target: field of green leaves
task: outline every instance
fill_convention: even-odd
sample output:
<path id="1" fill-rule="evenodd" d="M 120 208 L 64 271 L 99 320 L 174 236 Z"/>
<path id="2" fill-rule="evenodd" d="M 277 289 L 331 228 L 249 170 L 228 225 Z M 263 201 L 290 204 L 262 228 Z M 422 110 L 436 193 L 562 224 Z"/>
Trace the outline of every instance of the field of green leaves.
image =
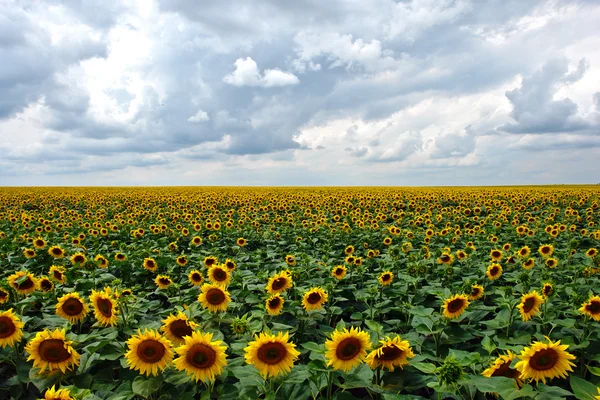
<path id="1" fill-rule="evenodd" d="M 0 399 L 261 399 L 518 399 L 600 399 L 600 186 L 563 186 L 557 187 L 421 188 L 0 188 Z"/>

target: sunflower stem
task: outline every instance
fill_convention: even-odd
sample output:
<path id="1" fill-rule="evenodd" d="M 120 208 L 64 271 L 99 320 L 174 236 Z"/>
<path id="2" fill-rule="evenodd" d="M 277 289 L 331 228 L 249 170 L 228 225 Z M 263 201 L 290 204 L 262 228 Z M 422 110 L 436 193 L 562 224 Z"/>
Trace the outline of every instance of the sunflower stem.
<path id="1" fill-rule="evenodd" d="M 328 371 L 327 380 L 327 400 L 331 400 L 332 398 L 332 384 L 333 386 L 332 372 L 330 371 Z"/>

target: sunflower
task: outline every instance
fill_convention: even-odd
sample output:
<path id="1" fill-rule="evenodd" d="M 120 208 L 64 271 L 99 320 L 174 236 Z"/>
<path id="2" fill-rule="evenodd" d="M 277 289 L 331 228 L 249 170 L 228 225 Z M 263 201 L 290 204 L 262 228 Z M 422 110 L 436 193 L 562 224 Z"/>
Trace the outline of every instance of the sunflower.
<path id="1" fill-rule="evenodd" d="M 354 264 L 355 260 L 355 257 L 352 255 L 345 257 L 345 262 L 349 264 Z"/>
<path id="2" fill-rule="evenodd" d="M 216 264 L 209 268 L 207 274 L 208 279 L 214 284 L 218 285 L 225 286 L 229 284 L 231 280 L 231 275 L 228 269 L 224 266 Z"/>
<path id="3" fill-rule="evenodd" d="M 535 262 L 534 258 L 529 258 L 522 264 L 523 269 L 528 270 L 532 269 L 534 267 L 535 263 Z"/>
<path id="4" fill-rule="evenodd" d="M 393 240 L 389 237 L 386 237 L 385 239 L 384 237 L 383 244 L 387 246 L 391 245 L 392 241 Z"/>
<path id="5" fill-rule="evenodd" d="M 551 245 L 541 245 L 538 250 L 538 251 L 542 257 L 546 258 L 551 256 L 552 255 L 554 251 L 554 247 Z"/>
<path id="6" fill-rule="evenodd" d="M 66 276 L 64 275 L 65 269 L 64 267 L 60 266 L 52 265 L 49 270 L 48 274 L 50 278 L 60 283 L 65 283 L 66 281 Z"/>
<path id="7" fill-rule="evenodd" d="M 191 241 L 192 244 L 196 246 L 202 244 L 202 238 L 198 236 L 194 236 Z"/>
<path id="8" fill-rule="evenodd" d="M 371 343 L 369 334 L 355 327 L 351 327 L 349 331 L 346 327 L 343 331 L 336 330 L 332 334 L 331 339 L 325 342 L 326 352 L 325 356 L 328 361 L 327 366 L 332 366 L 336 370 L 340 370 L 347 372 L 354 368 L 364 361 L 367 355 L 367 350 L 371 349 Z"/>
<path id="9" fill-rule="evenodd" d="M 266 311 L 271 315 L 279 315 L 281 312 L 283 308 L 284 302 L 285 302 L 283 298 L 280 294 L 276 294 L 267 298 L 265 305 Z"/>
<path id="10" fill-rule="evenodd" d="M 87 259 L 84 254 L 78 252 L 78 253 L 73 254 L 70 259 L 71 263 L 76 266 L 82 266 L 86 264 Z"/>
<path id="11" fill-rule="evenodd" d="M 366 358 L 366 362 L 372 370 L 381 367 L 390 371 L 393 372 L 396 367 L 402 368 L 409 363 L 408 359 L 414 357 L 412 350 L 408 341 L 402 340 L 399 336 L 393 337 L 395 338 L 386 337 L 385 340 L 380 340 L 381 346 L 378 348 L 370 352 Z"/>
<path id="12" fill-rule="evenodd" d="M 178 265 L 183 267 L 183 266 L 187 265 L 188 261 L 186 256 L 185 255 L 181 255 L 176 258 L 176 262 Z"/>
<path id="13" fill-rule="evenodd" d="M 19 318 L 15 313 L 14 315 L 12 308 L 6 311 L 0 311 L 0 346 L 3 348 L 7 346 L 13 347 L 22 340 L 23 336 L 22 328 L 24 327 L 24 324 Z"/>
<path id="14" fill-rule="evenodd" d="M 598 254 L 598 250 L 595 248 L 591 248 L 587 250 L 586 255 L 588 257 L 593 258 Z"/>
<path id="15" fill-rule="evenodd" d="M 346 267 L 342 265 L 338 265 L 332 269 L 331 275 L 335 278 L 339 280 L 343 279 L 346 275 L 347 273 L 347 269 Z"/>
<path id="16" fill-rule="evenodd" d="M 66 340 L 66 333 L 65 329 L 57 329 L 53 331 L 46 329 L 42 332 L 38 332 L 32 340 L 26 345 L 25 349 L 29 354 L 27 361 L 33 360 L 33 368 L 39 368 L 42 373 L 47 370 L 51 372 L 59 370 L 63 373 L 79 365 L 80 359 L 80 355 L 73 349 L 71 341 Z"/>
<path id="17" fill-rule="evenodd" d="M 29 294 L 34 292 L 38 287 L 38 282 L 34 275 L 27 271 L 17 271 L 8 277 L 7 280 L 10 286 L 14 288 L 19 294 Z"/>
<path id="18" fill-rule="evenodd" d="M 457 319 L 462 315 L 469 305 L 469 301 L 467 296 L 462 294 L 457 294 L 445 300 L 444 299 L 443 310 L 443 314 L 446 318 L 451 319 Z"/>
<path id="19" fill-rule="evenodd" d="M 456 253 L 456 257 L 460 260 L 463 260 L 467 258 L 467 254 L 462 250 L 458 250 Z"/>
<path id="20" fill-rule="evenodd" d="M 246 363 L 253 365 L 260 373 L 265 378 L 270 377 L 275 377 L 290 372 L 293 367 L 293 363 L 301 353 L 295 349 L 295 344 L 288 342 L 289 336 L 287 332 L 284 335 L 281 331 L 277 335 L 269 334 L 263 332 L 259 335 L 255 335 L 254 341 L 249 342 L 247 347 L 244 349 Z"/>
<path id="21" fill-rule="evenodd" d="M 204 284 L 201 288 L 201 293 L 198 298 L 198 300 L 203 307 L 214 313 L 221 311 L 226 311 L 231 300 L 230 296 L 227 290 L 218 285 L 210 284 Z"/>
<path id="22" fill-rule="evenodd" d="M 194 332 L 190 335 L 187 335 L 183 340 L 183 344 L 174 350 L 180 356 L 174 360 L 174 364 L 177 370 L 184 371 L 195 379 L 196 382 L 201 381 L 214 381 L 216 376 L 220 375 L 227 364 L 225 351 L 226 347 L 221 340 L 213 341 L 213 333 L 208 333 Z"/>
<path id="23" fill-rule="evenodd" d="M 218 261 L 216 257 L 212 256 L 207 256 L 209 257 L 205 257 L 204 262 L 205 267 L 208 268 L 218 263 Z"/>
<path id="24" fill-rule="evenodd" d="M 552 342 L 547 336 L 548 343 L 536 341 L 529 347 L 524 348 L 519 356 L 520 361 L 514 367 L 520 371 L 520 379 L 531 379 L 537 382 L 541 380 L 545 385 L 547 377 L 549 379 L 558 377 L 567 378 L 568 372 L 572 372 L 575 365 L 571 360 L 576 360 L 575 356 L 566 351 L 569 346 L 560 344 L 560 340 L 556 342 Z"/>
<path id="25" fill-rule="evenodd" d="M 67 294 L 59 298 L 56 307 L 56 314 L 63 318 L 68 320 L 72 324 L 83 320 L 88 313 L 89 310 L 88 307 L 77 292 Z"/>
<path id="26" fill-rule="evenodd" d="M 36 255 L 36 253 L 34 249 L 26 248 L 28 249 L 24 249 L 23 254 L 26 258 L 31 259 L 35 257 Z"/>
<path id="27" fill-rule="evenodd" d="M 188 279 L 192 285 L 196 286 L 200 286 L 204 282 L 204 278 L 201 273 L 197 270 L 192 270 L 188 275 Z"/>
<path id="28" fill-rule="evenodd" d="M 50 387 L 45 393 L 44 398 L 39 400 L 73 400 L 75 399 L 69 395 L 71 394 L 69 390 L 70 389 L 60 389 L 56 390 L 54 384 L 51 389 Z"/>
<path id="29" fill-rule="evenodd" d="M 172 281 L 170 277 L 165 275 L 157 275 L 155 279 L 154 280 L 155 283 L 159 289 L 167 289 L 172 283 Z"/>
<path id="30" fill-rule="evenodd" d="M 542 296 L 540 296 L 538 292 L 534 290 L 534 291 L 523 295 L 520 304 L 516 306 L 521 315 L 523 321 L 529 321 L 533 317 L 537 315 L 540 311 L 539 306 L 543 304 L 544 300 Z"/>
<path id="31" fill-rule="evenodd" d="M 127 258 L 128 257 L 124 254 L 120 252 L 117 252 L 114 257 L 116 261 L 125 261 Z"/>
<path id="32" fill-rule="evenodd" d="M 303 307 L 306 311 L 319 310 L 321 309 L 324 303 L 328 301 L 328 294 L 320 287 L 315 287 L 310 289 L 304 294 L 302 302 Z"/>
<path id="33" fill-rule="evenodd" d="M 240 247 L 244 247 L 247 243 L 247 240 L 241 237 L 236 240 L 236 244 Z"/>
<path id="34" fill-rule="evenodd" d="M 9 301 L 10 297 L 9 292 L 4 289 L 0 288 L 0 304 L 3 304 Z"/>
<path id="35" fill-rule="evenodd" d="M 529 256 L 531 253 L 531 249 L 527 246 L 523 246 L 518 252 L 518 254 L 519 256 L 524 258 Z"/>
<path id="36" fill-rule="evenodd" d="M 519 387 L 523 385 L 523 382 L 520 378 L 520 372 L 517 370 L 510 367 L 511 363 L 518 356 L 509 350 L 508 350 L 506 354 L 500 356 L 493 361 L 487 369 L 483 371 L 482 375 L 489 378 L 498 376 L 502 377 L 506 377 L 515 379 L 517 384 Z"/>
<path id="37" fill-rule="evenodd" d="M 98 266 L 98 268 L 107 268 L 108 266 L 108 261 L 104 256 L 100 255 L 96 255 L 96 256 L 94 259 L 94 260 Z"/>
<path id="38" fill-rule="evenodd" d="M 588 302 L 582 304 L 582 307 L 578 309 L 582 313 L 588 316 L 596 321 L 600 321 L 600 296 L 593 296 L 589 298 Z"/>
<path id="39" fill-rule="evenodd" d="M 551 283 L 547 282 L 546 284 L 545 282 L 542 288 L 542 292 L 543 296 L 547 298 L 551 296 L 554 290 L 553 286 Z"/>
<path id="40" fill-rule="evenodd" d="M 286 264 L 288 264 L 290 266 L 294 266 L 296 265 L 296 261 L 295 256 L 291 255 L 286 255 L 285 260 Z"/>
<path id="41" fill-rule="evenodd" d="M 102 326 L 115 326 L 117 323 L 117 315 L 118 311 L 116 302 L 110 297 L 110 288 L 105 288 L 104 291 L 98 291 L 92 290 L 92 294 L 90 296 L 90 300 L 94 309 L 94 316 Z"/>
<path id="42" fill-rule="evenodd" d="M 33 240 L 33 244 L 36 249 L 42 249 L 46 247 L 46 242 L 43 238 L 39 237 Z"/>
<path id="43" fill-rule="evenodd" d="M 224 264 L 230 272 L 231 272 L 236 269 L 237 265 L 236 265 L 235 261 L 234 261 L 230 259 L 226 259 L 225 264 Z"/>
<path id="44" fill-rule="evenodd" d="M 495 263 L 490 265 L 487 269 L 486 274 L 490 280 L 494 280 L 499 279 L 502 274 L 502 266 L 499 264 Z"/>
<path id="45" fill-rule="evenodd" d="M 125 357 L 130 369 L 137 370 L 142 374 L 147 375 L 158 375 L 158 372 L 163 370 L 171 363 L 173 356 L 173 352 L 171 342 L 161 335 L 155 330 L 144 330 L 144 332 L 138 329 L 138 334 L 131 337 L 127 342 L 129 350 L 126 352 Z"/>
<path id="46" fill-rule="evenodd" d="M 176 315 L 171 314 L 161 322 L 163 323 L 161 330 L 166 337 L 175 345 L 180 345 L 184 343 L 184 337 L 192 334 L 197 325 L 195 322 L 189 320 L 186 315 L 180 312 Z"/>
<path id="47" fill-rule="evenodd" d="M 48 249 L 48 253 L 52 258 L 57 259 L 63 258 L 65 254 L 65 251 L 59 246 L 53 246 Z"/>
<path id="48" fill-rule="evenodd" d="M 503 258 L 503 254 L 502 250 L 497 249 L 493 249 L 490 253 L 490 258 L 491 256 L 492 261 L 499 261 Z"/>
<path id="49" fill-rule="evenodd" d="M 547 267 L 552 269 L 557 267 L 558 263 L 558 261 L 557 259 L 552 257 L 548 257 L 545 261 L 545 264 Z"/>
<path id="50" fill-rule="evenodd" d="M 48 292 L 53 290 L 54 288 L 54 283 L 46 276 L 41 276 L 38 280 L 38 286 L 41 290 L 43 292 Z"/>
<path id="51" fill-rule="evenodd" d="M 454 256 L 448 252 L 443 252 L 437 260 L 438 264 L 451 265 L 454 260 Z"/>
<path id="52" fill-rule="evenodd" d="M 394 274 L 390 271 L 386 271 L 382 273 L 381 273 L 379 277 L 378 278 L 379 283 L 383 286 L 387 286 L 391 284 L 393 280 L 394 276 Z"/>
<path id="53" fill-rule="evenodd" d="M 157 268 L 158 266 L 156 262 L 153 258 L 145 258 L 143 262 L 143 268 L 151 272 L 154 272 Z"/>
<path id="54" fill-rule="evenodd" d="M 468 300 L 471 301 L 477 300 L 484 296 L 484 290 L 483 286 L 477 284 L 473 284 L 471 288 L 471 292 L 468 295 Z"/>
<path id="55" fill-rule="evenodd" d="M 292 279 L 289 273 L 284 271 L 277 274 L 270 278 L 267 284 L 266 289 L 269 294 L 279 294 L 292 287 L 293 283 Z"/>
<path id="56" fill-rule="evenodd" d="M 345 248 L 344 252 L 346 255 L 350 255 L 354 253 L 355 249 L 354 250 L 354 246 L 350 245 Z"/>

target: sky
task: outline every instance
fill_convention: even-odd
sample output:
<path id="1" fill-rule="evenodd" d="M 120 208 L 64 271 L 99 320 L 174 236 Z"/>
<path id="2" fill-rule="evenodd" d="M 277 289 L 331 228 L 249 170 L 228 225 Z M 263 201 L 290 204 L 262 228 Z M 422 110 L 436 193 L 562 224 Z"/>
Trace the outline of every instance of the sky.
<path id="1" fill-rule="evenodd" d="M 397 186 L 599 183 L 600 173 L 600 1 L 448 0 L 265 0 L 257 1 L 117 0 L 0 1 L 0 185 L 303 185 L 392 185 Z"/>

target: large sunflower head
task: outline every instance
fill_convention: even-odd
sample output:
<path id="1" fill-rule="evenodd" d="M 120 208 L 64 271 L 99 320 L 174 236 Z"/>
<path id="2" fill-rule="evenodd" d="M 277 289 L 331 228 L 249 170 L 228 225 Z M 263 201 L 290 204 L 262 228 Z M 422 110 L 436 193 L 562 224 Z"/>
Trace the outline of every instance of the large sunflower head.
<path id="1" fill-rule="evenodd" d="M 188 275 L 188 279 L 192 285 L 197 286 L 199 286 L 203 284 L 204 280 L 204 278 L 200 271 L 196 270 L 192 270 Z"/>
<path id="2" fill-rule="evenodd" d="M 572 372 L 575 365 L 571 360 L 576 360 L 575 356 L 566 351 L 569 346 L 560 344 L 560 341 L 554 342 L 547 338 L 548 343 L 540 342 L 536 341 L 529 347 L 524 348 L 519 356 L 520 361 L 514 367 L 520 371 L 520 379 L 531 379 L 537 382 L 541 380 L 545 384 L 546 380 L 558 377 L 565 378 L 568 376 L 568 372 Z"/>
<path id="3" fill-rule="evenodd" d="M 55 386 L 52 386 L 52 388 L 50 388 L 45 392 L 44 397 L 44 398 L 40 400 L 74 400 L 69 390 L 67 389 L 55 389 Z"/>
<path id="4" fill-rule="evenodd" d="M 394 276 L 394 274 L 390 271 L 386 271 L 382 273 L 381 273 L 379 277 L 378 278 L 379 283 L 383 286 L 387 286 L 391 284 L 393 280 Z"/>
<path id="5" fill-rule="evenodd" d="M 156 285 L 159 289 L 168 289 L 168 288 L 173 282 L 169 276 L 165 275 L 157 275 L 154 281 Z"/>
<path id="6" fill-rule="evenodd" d="M 302 302 L 303 307 L 306 311 L 319 310 L 321 309 L 324 303 L 328 301 L 328 294 L 320 287 L 315 287 L 310 289 L 304 294 Z"/>
<path id="7" fill-rule="evenodd" d="M 517 370 L 510 367 L 511 363 L 518 356 L 509 350 L 505 355 L 501 355 L 494 360 L 487 369 L 483 371 L 482 375 L 486 377 L 498 377 L 496 376 L 512 378 L 516 380 L 518 386 L 522 386 L 523 382 L 520 378 L 520 372 Z"/>
<path id="8" fill-rule="evenodd" d="M 56 314 L 63 318 L 67 320 L 72 324 L 83 320 L 88 313 L 89 310 L 88 307 L 77 292 L 67 294 L 59 298 L 56 307 Z"/>
<path id="9" fill-rule="evenodd" d="M 103 291 L 97 291 L 93 290 L 90 296 L 90 301 L 94 310 L 94 316 L 102 326 L 115 326 L 117 323 L 117 316 L 118 310 L 116 301 L 112 297 L 110 291 L 106 289 Z"/>
<path id="10" fill-rule="evenodd" d="M 198 300 L 204 308 L 209 310 L 211 312 L 216 313 L 222 311 L 226 311 L 231 300 L 229 292 L 219 285 L 209 284 L 204 284 L 201 288 L 201 292 L 198 298 Z"/>
<path id="11" fill-rule="evenodd" d="M 7 280 L 10 286 L 14 288 L 19 294 L 29 294 L 35 291 L 38 287 L 38 280 L 34 276 L 34 275 L 27 271 L 17 271 L 8 277 Z"/>
<path id="12" fill-rule="evenodd" d="M 59 246 L 53 246 L 48 249 L 48 253 L 52 258 L 59 259 L 64 257 L 65 253 L 63 249 Z"/>
<path id="13" fill-rule="evenodd" d="M 266 300 L 265 305 L 266 311 L 271 315 L 279 315 L 281 312 L 283 308 L 284 302 L 285 302 L 283 297 L 279 294 L 276 294 L 271 296 Z"/>
<path id="14" fill-rule="evenodd" d="M 347 269 L 346 267 L 342 265 L 338 265 L 332 269 L 331 275 L 335 278 L 339 280 L 343 279 L 346 275 L 347 273 Z"/>
<path id="15" fill-rule="evenodd" d="M 29 354 L 27 361 L 33 360 L 33 368 L 39 368 L 42 373 L 47 370 L 51 372 L 59 370 L 63 373 L 79 365 L 80 355 L 72 348 L 72 342 L 67 340 L 65 330 L 56 328 L 53 332 L 47 329 L 37 333 L 35 337 L 26 345 L 25 349 Z"/>
<path id="16" fill-rule="evenodd" d="M 412 350 L 408 341 L 402 339 L 398 336 L 393 338 L 387 337 L 384 340 L 380 340 L 380 347 L 370 352 L 366 359 L 367 364 L 373 369 L 380 367 L 392 371 L 397 367 L 402 368 L 409 363 L 408 359 L 414 357 Z"/>
<path id="17" fill-rule="evenodd" d="M 163 323 L 161 330 L 166 337 L 175 345 L 180 345 L 184 343 L 184 337 L 192 334 L 197 325 L 195 322 L 189 320 L 186 315 L 180 312 L 176 315 L 170 314 L 167 318 L 162 321 Z"/>
<path id="18" fill-rule="evenodd" d="M 293 286 L 293 282 L 290 274 L 284 271 L 274 275 L 270 278 L 267 284 L 266 289 L 269 294 L 279 294 L 292 287 Z"/>
<path id="19" fill-rule="evenodd" d="M 223 369 L 227 364 L 225 351 L 226 347 L 222 341 L 212 341 L 213 334 L 209 333 L 193 332 L 192 334 L 185 337 L 182 345 L 176 348 L 175 351 L 179 356 L 174 362 L 175 367 L 180 371 L 184 371 L 195 379 L 196 382 L 201 381 L 214 381 L 216 376 L 222 373 Z"/>
<path id="20" fill-rule="evenodd" d="M 173 352 L 171 342 L 167 339 L 159 334 L 156 330 L 146 330 L 143 332 L 138 329 L 138 334 L 131 337 L 127 342 L 129 350 L 126 352 L 125 357 L 130 369 L 137 370 L 142 374 L 147 375 L 158 375 L 158 372 L 164 370 L 171 362 L 173 358 Z"/>
<path id="21" fill-rule="evenodd" d="M 588 302 L 582 304 L 582 307 L 578 310 L 583 314 L 588 316 L 596 321 L 600 321 L 600 296 L 593 296 L 589 298 Z"/>
<path id="22" fill-rule="evenodd" d="M 71 263 L 75 266 L 84 266 L 87 260 L 87 259 L 83 253 L 78 252 L 78 253 L 73 254 L 70 259 Z"/>
<path id="23" fill-rule="evenodd" d="M 540 311 L 539 307 L 544 303 L 544 298 L 535 290 L 531 292 L 523 295 L 520 303 L 516 306 L 521 315 L 523 321 L 529 321 L 533 317 L 537 315 Z"/>
<path id="24" fill-rule="evenodd" d="M 551 256 L 552 255 L 554 251 L 554 247 L 551 245 L 547 244 L 545 245 L 541 245 L 538 250 L 538 251 L 542 257 L 546 258 Z"/>
<path id="25" fill-rule="evenodd" d="M 499 261 L 502 259 L 503 255 L 503 254 L 502 250 L 497 249 L 493 249 L 490 253 L 490 258 L 491 256 L 492 261 Z"/>
<path id="26" fill-rule="evenodd" d="M 468 300 L 472 301 L 480 299 L 484 294 L 484 290 L 483 286 L 477 284 L 473 284 L 471 288 L 471 291 L 468 295 Z"/>
<path id="27" fill-rule="evenodd" d="M 467 296 L 462 294 L 457 294 L 445 300 L 444 299 L 443 310 L 443 314 L 446 318 L 451 319 L 456 319 L 460 317 L 465 311 L 469 305 L 469 301 Z"/>
<path id="28" fill-rule="evenodd" d="M 4 348 L 4 347 L 8 346 L 13 347 L 22 340 L 23 336 L 22 328 L 24 327 L 24 324 L 14 312 L 13 312 L 12 308 L 6 311 L 0 311 L 0 346 Z"/>
<path id="29" fill-rule="evenodd" d="M 48 276 L 52 279 L 60 283 L 66 283 L 65 268 L 61 266 L 52 265 L 48 273 Z"/>
<path id="30" fill-rule="evenodd" d="M 228 268 L 223 265 L 216 264 L 212 266 L 208 269 L 207 276 L 212 283 L 217 285 L 226 286 L 230 283 L 231 279 L 231 274 L 228 269 Z"/>
<path id="31" fill-rule="evenodd" d="M 496 263 L 492 263 L 494 264 L 489 265 L 487 269 L 486 274 L 490 280 L 495 280 L 499 278 L 502 274 L 502 270 L 503 270 L 501 265 Z"/>
<path id="32" fill-rule="evenodd" d="M 157 268 L 158 266 L 156 262 L 153 258 L 145 258 L 143 262 L 143 268 L 151 272 L 154 272 Z"/>
<path id="33" fill-rule="evenodd" d="M 332 366 L 336 370 L 349 371 L 357 366 L 364 361 L 367 355 L 367 350 L 371 349 L 371 343 L 369 334 L 355 327 L 351 327 L 349 331 L 346 327 L 343 331 L 337 330 L 333 332 L 331 338 L 325 342 L 326 350 L 325 356 L 328 362 L 326 366 Z"/>
<path id="34" fill-rule="evenodd" d="M 518 251 L 518 255 L 523 258 L 529 257 L 530 253 L 531 255 L 531 250 L 528 246 L 524 246 Z"/>
<path id="35" fill-rule="evenodd" d="M 277 335 L 267 334 L 263 332 L 255 336 L 255 340 L 248 343 L 248 345 L 245 349 L 245 359 L 246 363 L 253 365 L 260 373 L 264 378 L 269 377 L 276 377 L 282 374 L 288 373 L 293 367 L 293 363 L 299 357 L 300 352 L 296 350 L 293 343 L 288 342 L 289 336 L 287 332 L 284 335 L 281 331 Z"/>

